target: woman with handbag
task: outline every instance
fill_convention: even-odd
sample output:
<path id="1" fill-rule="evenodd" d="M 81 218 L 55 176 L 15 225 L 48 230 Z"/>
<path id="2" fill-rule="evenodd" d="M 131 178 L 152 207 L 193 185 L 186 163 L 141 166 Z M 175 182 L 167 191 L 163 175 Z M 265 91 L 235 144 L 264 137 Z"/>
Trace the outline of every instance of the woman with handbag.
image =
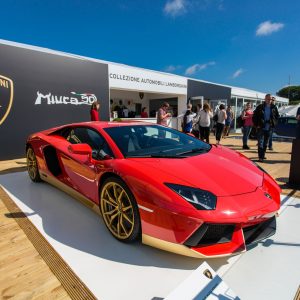
<path id="1" fill-rule="evenodd" d="M 224 138 L 229 135 L 230 130 L 232 121 L 234 118 L 234 113 L 230 105 L 228 105 L 226 111 L 227 118 L 225 122 L 225 125 L 223 133 L 223 138 Z"/>
<path id="2" fill-rule="evenodd" d="M 209 143 L 210 127 L 211 119 L 213 116 L 211 109 L 208 103 L 205 103 L 203 106 L 203 111 L 202 109 L 199 113 L 199 124 L 200 138 L 203 142 L 204 140 L 208 143 Z"/>
<path id="3" fill-rule="evenodd" d="M 220 104 L 218 114 L 217 112 L 218 119 L 216 125 L 216 144 L 219 145 L 220 143 L 220 142 L 224 128 L 225 124 L 225 119 L 226 121 L 227 117 L 224 104 Z"/>
<path id="4" fill-rule="evenodd" d="M 196 109 L 196 115 L 193 119 L 193 126 L 192 133 L 195 137 L 199 139 L 200 137 L 200 127 L 199 125 L 200 113 L 202 110 L 202 106 L 201 104 L 197 104 Z"/>

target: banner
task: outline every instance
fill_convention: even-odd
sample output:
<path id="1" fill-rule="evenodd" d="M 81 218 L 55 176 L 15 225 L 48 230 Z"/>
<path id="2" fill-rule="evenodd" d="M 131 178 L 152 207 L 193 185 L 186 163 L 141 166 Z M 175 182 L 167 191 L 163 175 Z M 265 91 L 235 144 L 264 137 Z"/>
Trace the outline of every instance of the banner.
<path id="1" fill-rule="evenodd" d="M 101 106 L 100 111 L 100 119 L 109 121 L 109 98 L 108 75 L 108 65 L 73 57 L 49 53 L 0 43 L 0 160 L 21 157 L 25 157 L 25 147 L 26 139 L 29 134 L 56 126 L 75 122 L 90 121 L 90 106 L 93 101 L 98 100 Z"/>

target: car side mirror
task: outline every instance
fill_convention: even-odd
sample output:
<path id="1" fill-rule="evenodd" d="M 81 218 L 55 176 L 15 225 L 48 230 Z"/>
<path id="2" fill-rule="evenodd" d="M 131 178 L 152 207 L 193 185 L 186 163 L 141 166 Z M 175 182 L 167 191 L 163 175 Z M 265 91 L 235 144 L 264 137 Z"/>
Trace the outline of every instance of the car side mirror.
<path id="1" fill-rule="evenodd" d="M 70 144 L 68 148 L 69 152 L 73 154 L 85 155 L 89 155 L 90 158 L 92 154 L 92 150 L 91 147 L 87 144 Z"/>

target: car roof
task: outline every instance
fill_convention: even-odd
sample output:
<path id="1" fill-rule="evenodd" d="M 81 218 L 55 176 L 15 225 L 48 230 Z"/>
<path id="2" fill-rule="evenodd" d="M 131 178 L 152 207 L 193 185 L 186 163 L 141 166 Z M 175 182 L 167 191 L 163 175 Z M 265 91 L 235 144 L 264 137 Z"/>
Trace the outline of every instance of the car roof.
<path id="1" fill-rule="evenodd" d="M 94 121 L 86 122 L 72 123 L 59 126 L 44 130 L 40 132 L 47 135 L 62 129 L 70 127 L 88 127 L 96 129 L 97 131 L 101 131 L 101 129 L 108 128 L 122 127 L 129 126 L 144 126 L 153 126 L 154 125 L 161 126 L 154 123 L 146 122 L 142 121 L 138 121 L 132 120 L 134 121 L 123 121 L 119 122 L 111 121 Z"/>
<path id="2" fill-rule="evenodd" d="M 119 127 L 127 126 L 144 125 L 157 125 L 152 123 L 141 121 L 117 121 L 119 122 L 113 121 L 94 121 L 92 122 L 87 122 L 79 123 L 80 126 L 80 124 L 85 125 L 87 125 L 91 127 L 98 128 L 102 128 Z"/>
<path id="3" fill-rule="evenodd" d="M 113 121 L 93 121 L 89 122 L 84 122 L 68 124 L 61 126 L 64 127 L 70 127 L 68 126 L 77 127 L 83 126 L 85 127 L 89 127 L 97 129 L 109 128 L 116 127 L 130 126 L 145 125 L 155 125 L 157 124 L 141 121 L 121 121 L 117 122 Z"/>

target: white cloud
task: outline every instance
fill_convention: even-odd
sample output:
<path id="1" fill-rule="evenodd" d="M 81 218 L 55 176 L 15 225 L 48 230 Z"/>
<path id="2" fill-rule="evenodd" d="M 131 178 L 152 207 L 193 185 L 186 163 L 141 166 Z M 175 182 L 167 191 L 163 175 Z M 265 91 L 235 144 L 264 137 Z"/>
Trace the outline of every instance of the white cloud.
<path id="1" fill-rule="evenodd" d="M 204 64 L 195 64 L 189 67 L 185 70 L 185 75 L 192 75 L 207 68 L 208 66 L 212 66 L 216 64 L 214 63 L 216 62 L 212 61 Z"/>
<path id="2" fill-rule="evenodd" d="M 218 10 L 222 10 L 220 11 L 224 10 L 224 1 L 222 0 L 220 0 L 218 4 L 217 5 Z"/>
<path id="3" fill-rule="evenodd" d="M 284 27 L 284 24 L 282 23 L 273 23 L 270 21 L 266 21 L 260 24 L 259 25 L 256 31 L 256 36 L 264 36 L 269 35 L 280 30 Z"/>
<path id="4" fill-rule="evenodd" d="M 166 72 L 173 72 L 181 68 L 183 66 L 178 65 L 174 66 L 176 65 L 170 65 L 164 68 L 165 73 Z"/>
<path id="5" fill-rule="evenodd" d="M 243 73 L 246 71 L 241 68 L 237 70 L 236 70 L 232 76 L 233 79 L 234 77 L 234 79 L 238 77 Z"/>
<path id="6" fill-rule="evenodd" d="M 163 10 L 166 15 L 170 15 L 174 17 L 180 15 L 182 15 L 188 12 L 193 11 L 202 11 L 202 12 L 206 10 L 210 7 L 213 7 L 218 10 L 222 11 L 225 9 L 224 2 L 226 0 L 200 0 L 202 1 L 196 0 L 167 0 Z"/>
<path id="7" fill-rule="evenodd" d="M 186 12 L 186 0 L 170 0 L 165 4 L 164 11 L 167 15 L 176 16 L 182 14 Z"/>

